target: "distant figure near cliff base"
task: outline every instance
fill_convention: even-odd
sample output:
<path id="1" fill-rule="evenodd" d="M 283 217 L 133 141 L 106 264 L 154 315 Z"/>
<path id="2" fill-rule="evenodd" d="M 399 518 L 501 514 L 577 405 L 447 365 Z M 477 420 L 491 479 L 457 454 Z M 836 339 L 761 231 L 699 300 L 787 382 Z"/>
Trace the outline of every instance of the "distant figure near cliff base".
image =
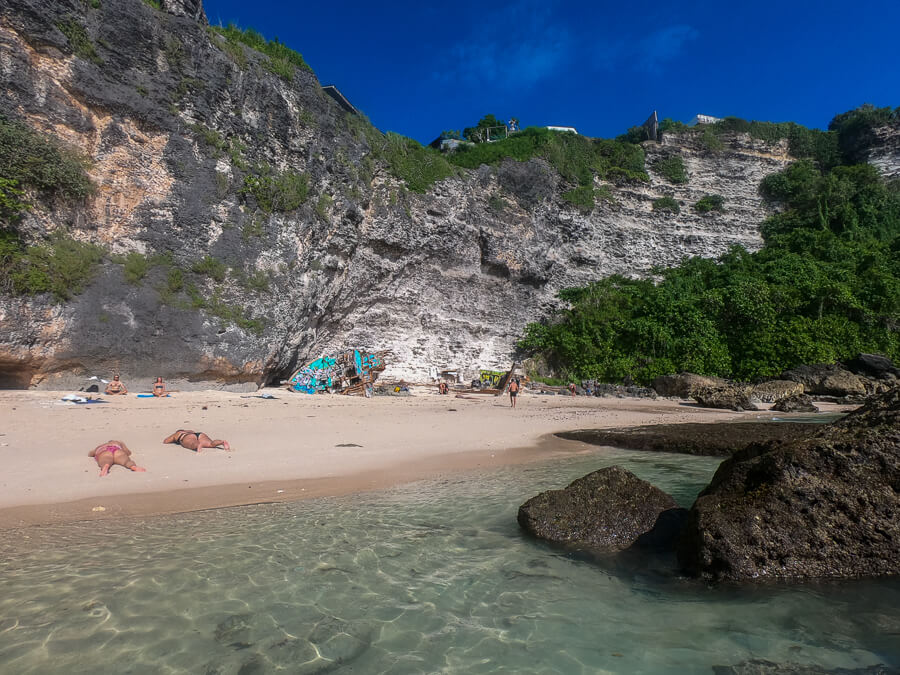
<path id="1" fill-rule="evenodd" d="M 204 448 L 222 447 L 226 450 L 231 450 L 229 443 L 221 439 L 214 440 L 204 433 L 180 429 L 168 437 L 162 442 L 166 444 L 176 444 L 182 447 L 199 452 Z"/>
<path id="2" fill-rule="evenodd" d="M 510 382 L 508 390 L 511 402 L 511 407 L 514 408 L 516 407 L 517 396 L 519 392 L 520 387 L 518 379 L 514 379 Z"/>
<path id="3" fill-rule="evenodd" d="M 131 452 L 123 442 L 119 440 L 109 440 L 90 451 L 88 456 L 94 458 L 101 469 L 100 473 L 100 477 L 106 476 L 114 463 L 136 472 L 145 472 L 146 469 L 138 466 L 131 458 Z"/>

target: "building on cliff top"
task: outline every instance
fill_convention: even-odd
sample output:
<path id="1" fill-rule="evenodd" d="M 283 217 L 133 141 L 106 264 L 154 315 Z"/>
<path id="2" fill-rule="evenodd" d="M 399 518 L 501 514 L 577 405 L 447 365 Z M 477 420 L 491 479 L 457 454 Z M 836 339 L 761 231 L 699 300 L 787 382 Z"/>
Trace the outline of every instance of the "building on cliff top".
<path id="1" fill-rule="evenodd" d="M 359 112 L 337 88 L 333 85 L 327 85 L 322 87 L 323 92 L 335 100 L 342 109 L 353 114 L 359 114 Z"/>
<path id="2" fill-rule="evenodd" d="M 697 114 L 686 124 L 689 126 L 693 126 L 716 123 L 722 121 L 722 118 L 715 117 L 710 115 Z"/>
<path id="3" fill-rule="evenodd" d="M 555 126 L 549 125 L 544 128 L 551 130 L 562 132 L 568 132 L 576 134 L 578 133 L 575 127 L 567 126 Z"/>

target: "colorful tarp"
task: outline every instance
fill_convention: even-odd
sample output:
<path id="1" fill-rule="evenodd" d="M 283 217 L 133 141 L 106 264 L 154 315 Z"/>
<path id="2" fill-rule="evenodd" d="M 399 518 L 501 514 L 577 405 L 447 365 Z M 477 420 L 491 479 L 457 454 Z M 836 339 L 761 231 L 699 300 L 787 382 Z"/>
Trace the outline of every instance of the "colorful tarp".
<path id="1" fill-rule="evenodd" d="M 349 394 L 365 394 L 367 385 L 374 383 L 380 373 L 385 369 L 385 352 L 372 353 L 359 350 L 348 350 L 333 356 L 324 356 L 297 370 L 288 382 L 288 389 L 298 392 L 312 394 L 319 392 L 325 392 Z"/>

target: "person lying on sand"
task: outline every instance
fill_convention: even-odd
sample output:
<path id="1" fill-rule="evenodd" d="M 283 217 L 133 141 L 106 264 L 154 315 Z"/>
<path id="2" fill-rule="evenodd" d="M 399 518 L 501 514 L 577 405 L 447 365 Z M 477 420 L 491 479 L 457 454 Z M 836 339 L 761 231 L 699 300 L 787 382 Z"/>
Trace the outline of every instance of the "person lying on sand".
<path id="1" fill-rule="evenodd" d="M 145 472 L 146 469 L 138 466 L 130 457 L 132 453 L 122 441 L 118 440 L 110 440 L 92 449 L 87 456 L 93 457 L 101 468 L 100 477 L 106 476 L 113 464 L 117 464 L 136 472 Z"/>
<path id="2" fill-rule="evenodd" d="M 168 395 L 164 382 L 162 377 L 157 377 L 156 381 L 153 385 L 152 392 L 154 396 L 159 397 L 164 397 Z"/>
<path id="3" fill-rule="evenodd" d="M 113 378 L 113 380 L 108 383 L 104 394 L 111 395 L 124 395 L 128 393 L 127 389 L 124 384 L 120 381 L 120 377 L 117 373 Z"/>
<path id="4" fill-rule="evenodd" d="M 180 429 L 168 437 L 162 442 L 168 444 L 173 443 L 185 448 L 199 452 L 204 448 L 222 447 L 226 450 L 231 450 L 229 443 L 224 440 L 212 440 L 206 433 Z"/>

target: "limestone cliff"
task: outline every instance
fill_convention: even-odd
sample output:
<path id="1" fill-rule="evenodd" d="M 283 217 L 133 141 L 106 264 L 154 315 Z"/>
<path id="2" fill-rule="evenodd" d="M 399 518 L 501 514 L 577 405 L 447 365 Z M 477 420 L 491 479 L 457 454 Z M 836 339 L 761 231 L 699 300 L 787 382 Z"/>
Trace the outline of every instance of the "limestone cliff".
<path id="1" fill-rule="evenodd" d="M 507 365 L 524 324 L 546 315 L 559 289 L 611 274 L 642 275 L 691 255 L 716 256 L 737 243 L 751 250 L 760 246 L 758 226 L 768 212 L 757 191 L 761 178 L 791 162 L 786 144 L 766 144 L 741 134 L 725 138 L 724 148 L 711 153 L 690 132 L 645 146 L 650 182 L 612 185 L 590 214 L 577 210 L 560 197 L 569 187 L 544 160 L 511 161 L 446 178 L 423 195 L 410 191 L 376 158 L 365 121 L 339 108 L 308 69 L 279 72 L 263 54 L 228 40 L 208 27 L 199 0 L 162 0 L 161 11 L 140 0 L 5 0 L 0 18 L 0 113 L 79 148 L 88 158 L 96 192 L 81 203 L 41 202 L 20 221 L 19 230 L 36 241 L 61 227 L 78 239 L 100 243 L 111 255 L 84 291 L 62 305 L 45 296 L 0 295 L 0 386 L 70 387 L 86 374 L 104 374 L 117 367 L 130 380 L 161 374 L 183 386 L 251 386 L 284 378 L 300 362 L 347 347 L 393 350 L 387 376 L 422 379 L 432 365 L 466 370 Z M 297 203 L 285 210 L 266 208 L 253 183 L 287 176 L 302 182 Z M 680 154 L 690 179 L 674 186 L 651 169 L 656 158 Z M 147 255 L 147 273 L 134 283 L 125 283 L 120 253 Z M 724 211 L 698 212 L 691 207 L 708 193 L 724 196 Z M 679 215 L 653 210 L 653 201 L 669 195 L 682 204 Z"/>

